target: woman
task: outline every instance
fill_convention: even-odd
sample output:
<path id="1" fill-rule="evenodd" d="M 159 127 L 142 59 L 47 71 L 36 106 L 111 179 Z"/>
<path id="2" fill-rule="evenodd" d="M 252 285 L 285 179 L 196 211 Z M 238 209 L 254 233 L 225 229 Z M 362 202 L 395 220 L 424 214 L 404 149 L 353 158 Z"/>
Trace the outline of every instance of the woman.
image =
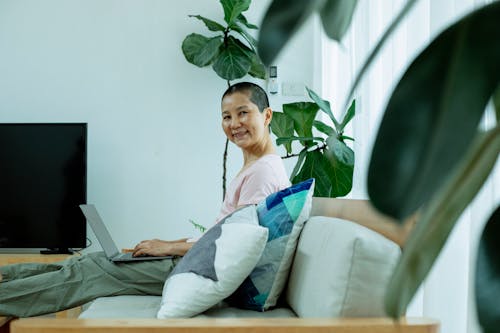
<path id="1" fill-rule="evenodd" d="M 178 259 L 167 259 L 139 262 L 115 264 L 110 262 L 103 253 L 99 252 L 72 258 L 57 264 L 20 264 L 0 267 L 0 315 L 26 317 L 55 312 L 80 305 L 99 297 L 121 295 L 161 295 L 164 282 Z M 229 87 L 223 95 L 221 104 L 222 114 L 222 127 L 228 139 L 242 150 L 244 163 L 242 168 L 229 187 L 216 223 L 242 206 L 258 203 L 270 194 L 290 186 L 281 158 L 276 153 L 270 135 L 269 127 L 272 117 L 272 113 L 265 90 L 252 83 L 242 82 Z M 134 249 L 133 256 L 150 255 L 156 256 L 173 255 L 183 256 L 194 244 L 184 239 L 173 241 L 164 241 L 155 239 L 140 242 Z"/>

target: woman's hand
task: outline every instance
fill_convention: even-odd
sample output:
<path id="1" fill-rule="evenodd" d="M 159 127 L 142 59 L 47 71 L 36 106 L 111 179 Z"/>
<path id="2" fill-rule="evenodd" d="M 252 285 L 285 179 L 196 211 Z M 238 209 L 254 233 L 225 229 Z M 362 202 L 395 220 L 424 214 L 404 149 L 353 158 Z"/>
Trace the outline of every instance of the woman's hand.
<path id="1" fill-rule="evenodd" d="M 193 243 L 187 243 L 186 240 L 188 239 L 182 239 L 174 241 L 165 241 L 157 239 L 147 240 L 143 241 L 136 245 L 133 251 L 133 255 L 134 257 L 146 255 L 154 256 L 183 255 L 192 247 Z"/>

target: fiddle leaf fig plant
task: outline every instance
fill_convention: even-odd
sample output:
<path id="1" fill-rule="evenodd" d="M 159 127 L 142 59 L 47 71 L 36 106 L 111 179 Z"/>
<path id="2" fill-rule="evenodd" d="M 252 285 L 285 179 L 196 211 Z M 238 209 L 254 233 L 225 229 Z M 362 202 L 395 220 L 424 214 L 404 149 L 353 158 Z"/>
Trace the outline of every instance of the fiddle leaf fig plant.
<path id="1" fill-rule="evenodd" d="M 249 9 L 252 0 L 219 0 L 224 12 L 224 23 L 220 23 L 199 15 L 189 15 L 189 17 L 195 18 L 203 22 L 208 30 L 213 33 L 210 37 L 195 33 L 191 33 L 183 40 L 181 48 L 185 58 L 188 62 L 198 67 L 204 67 L 211 66 L 217 75 L 226 81 L 229 87 L 232 81 L 248 75 L 264 80 L 266 76 L 266 69 L 257 52 L 257 41 L 247 29 L 258 30 L 257 26 L 248 22 L 243 13 Z M 226 138 L 223 156 L 222 196 L 224 200 L 226 191 L 226 166 L 229 142 Z"/>
<path id="2" fill-rule="evenodd" d="M 259 29 L 256 25 L 249 23 L 243 13 L 250 7 L 251 0 L 219 0 L 224 10 L 224 23 L 222 24 L 215 21 L 199 15 L 189 15 L 190 17 L 195 18 L 203 22 L 210 32 L 216 33 L 212 36 L 206 36 L 196 33 L 192 33 L 185 38 L 182 44 L 182 51 L 187 61 L 196 66 L 201 67 L 211 66 L 218 76 L 229 82 L 229 81 L 241 78 L 248 74 L 257 78 L 264 79 L 266 74 L 265 67 L 259 57 L 256 49 L 257 41 L 248 31 L 248 29 Z"/>
<path id="3" fill-rule="evenodd" d="M 402 222 L 417 210 L 419 218 L 405 245 L 405 249 L 388 287 L 385 299 L 387 314 L 395 318 L 401 317 L 444 246 L 458 218 L 476 195 L 492 171 L 500 153 L 500 8 L 500 1 L 494 1 L 460 19 L 442 32 L 416 57 L 395 87 L 384 114 L 372 153 L 368 176 L 368 193 L 373 204 L 382 212 Z M 315 11 L 319 12 L 327 35 L 339 41 L 345 32 L 356 5 L 356 1 L 344 0 L 297 0 L 293 1 L 273 0 L 264 18 L 259 39 L 259 51 L 265 63 L 270 63 L 304 21 Z M 479 323 L 485 332 L 496 332 L 500 323 L 500 308 L 497 303 L 500 298 L 500 257 L 498 253 L 498 225 L 500 218 L 499 205 L 487 224 L 480 241 L 475 278 L 477 311 Z M 347 101 L 383 44 L 418 0 L 408 0 L 368 57 L 350 89 Z M 498 123 L 493 128 L 486 130 L 479 129 L 479 123 L 491 99 L 495 108 Z M 318 176 L 328 179 L 331 171 L 323 168 L 316 150 L 310 161 Z M 324 134 L 331 130 L 320 125 Z M 306 153 L 300 152 L 299 159 L 305 159 Z M 339 135 L 327 138 L 333 142 Z M 336 146 L 334 141 L 329 148 Z"/>
<path id="4" fill-rule="evenodd" d="M 284 158 L 298 157 L 298 159 L 290 178 L 291 182 L 295 184 L 312 177 L 316 179 L 314 196 L 321 197 L 338 197 L 347 195 L 352 188 L 352 182 L 354 166 L 354 151 L 346 145 L 345 140 L 354 140 L 344 134 L 344 129 L 355 114 L 355 101 L 353 101 L 347 113 L 340 122 L 335 118 L 331 110 L 329 102 L 321 99 L 315 92 L 307 88 L 308 93 L 313 102 L 300 102 L 283 104 L 283 112 L 274 112 L 270 130 L 277 136 L 276 145 L 283 145 L 286 151 Z M 334 127 L 316 119 L 319 110 L 323 111 L 329 118 Z M 301 146 L 299 153 L 292 153 L 293 142 L 298 142 Z M 327 136 L 314 135 L 314 129 Z"/>

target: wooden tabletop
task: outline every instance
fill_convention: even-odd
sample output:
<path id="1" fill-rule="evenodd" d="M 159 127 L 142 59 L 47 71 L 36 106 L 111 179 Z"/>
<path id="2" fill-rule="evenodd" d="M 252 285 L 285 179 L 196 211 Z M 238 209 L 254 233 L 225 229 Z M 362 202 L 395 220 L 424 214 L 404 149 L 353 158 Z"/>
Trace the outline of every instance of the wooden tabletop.
<path id="1" fill-rule="evenodd" d="M 11 333 L 79 332 L 106 333 L 123 332 L 146 333 L 165 332 L 214 333 L 218 332 L 245 333 L 331 333 L 438 333 L 439 325 L 438 321 L 427 318 L 408 318 L 397 321 L 387 318 L 267 318 L 193 318 L 189 319 L 168 319 L 164 320 L 150 319 L 23 319 L 13 321 L 11 325 Z"/>

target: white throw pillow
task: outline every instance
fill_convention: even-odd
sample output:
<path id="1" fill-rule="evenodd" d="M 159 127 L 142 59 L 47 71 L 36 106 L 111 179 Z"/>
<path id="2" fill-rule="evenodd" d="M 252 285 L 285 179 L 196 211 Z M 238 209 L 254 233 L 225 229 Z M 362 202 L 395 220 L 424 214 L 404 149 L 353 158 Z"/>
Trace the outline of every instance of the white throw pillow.
<path id="1" fill-rule="evenodd" d="M 358 224 L 349 221 L 333 218 L 317 216 L 309 219 L 302 231 L 291 272 L 287 292 L 287 301 L 299 317 L 357 317 L 364 316 L 369 317 L 385 315 L 383 300 L 388 283 L 400 256 L 401 250 L 397 244 L 377 233 Z"/>
<path id="2" fill-rule="evenodd" d="M 259 225 L 255 206 L 248 206 L 235 212 L 213 227 L 203 235 L 176 266 L 165 282 L 160 309 L 157 314 L 157 318 L 184 317 L 190 317 L 205 311 L 225 298 L 235 291 L 252 270 L 260 258 L 267 241 L 268 229 Z"/>

